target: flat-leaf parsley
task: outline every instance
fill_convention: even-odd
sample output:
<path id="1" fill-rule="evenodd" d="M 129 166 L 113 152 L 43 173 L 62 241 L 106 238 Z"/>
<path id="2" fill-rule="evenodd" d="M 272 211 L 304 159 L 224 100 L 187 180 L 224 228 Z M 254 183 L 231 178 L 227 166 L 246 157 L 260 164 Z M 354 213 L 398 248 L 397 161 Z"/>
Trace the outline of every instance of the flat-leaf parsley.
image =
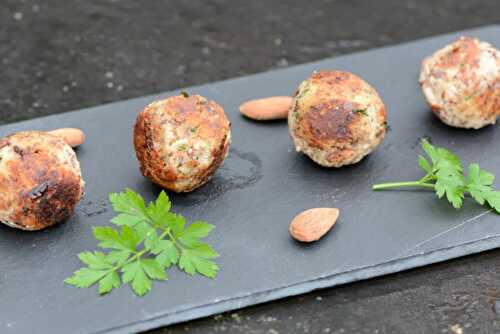
<path id="1" fill-rule="evenodd" d="M 124 283 L 129 283 L 136 295 L 143 296 L 152 289 L 152 280 L 167 280 L 166 270 L 174 264 L 191 276 L 197 273 L 215 279 L 219 268 L 212 259 L 219 256 L 210 245 L 200 241 L 212 231 L 213 226 L 203 221 L 197 221 L 187 226 L 183 216 L 170 212 L 171 204 L 166 194 L 163 190 L 155 201 L 146 206 L 143 197 L 128 188 L 125 192 L 109 194 L 114 211 L 120 213 L 110 221 L 118 228 L 106 226 L 93 228 L 94 237 L 100 241 L 99 247 L 110 251 L 106 253 L 97 251 L 80 253 L 78 257 L 86 266 L 76 271 L 65 283 L 81 288 L 86 288 L 98 284 L 100 294 L 105 294 L 120 286 Z"/>
<path id="2" fill-rule="evenodd" d="M 467 177 L 464 174 L 461 161 L 458 156 L 446 149 L 431 145 L 425 138 L 421 142 L 422 147 L 429 159 L 419 155 L 418 160 L 418 164 L 427 174 L 417 181 L 403 182 L 397 182 L 377 184 L 372 187 L 373 190 L 379 190 L 404 187 L 423 187 L 433 189 L 439 198 L 445 197 L 456 209 L 462 208 L 464 198 L 467 193 L 477 202 L 482 205 L 487 204 L 498 213 L 500 213 L 500 191 L 494 191 L 492 187 L 495 176 L 491 173 L 485 170 L 481 169 L 477 163 L 470 164 L 468 168 Z"/>

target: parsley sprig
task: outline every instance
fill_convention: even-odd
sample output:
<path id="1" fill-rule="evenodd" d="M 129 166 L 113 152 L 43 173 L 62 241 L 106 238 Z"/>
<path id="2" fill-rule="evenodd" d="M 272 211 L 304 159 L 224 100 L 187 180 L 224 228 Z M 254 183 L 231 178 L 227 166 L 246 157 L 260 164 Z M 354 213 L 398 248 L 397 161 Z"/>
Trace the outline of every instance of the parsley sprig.
<path id="1" fill-rule="evenodd" d="M 219 267 L 211 260 L 219 256 L 211 246 L 200 240 L 205 237 L 211 232 L 214 226 L 202 221 L 195 221 L 187 227 L 185 218 L 180 215 L 170 212 L 171 204 L 166 194 L 163 190 L 155 201 L 146 206 L 143 197 L 128 188 L 125 192 L 110 194 L 109 198 L 115 211 L 120 213 L 110 221 L 118 228 L 107 226 L 93 228 L 94 237 L 100 241 L 99 248 L 111 250 L 107 253 L 98 251 L 81 253 L 77 256 L 86 266 L 76 271 L 65 283 L 81 288 L 87 288 L 99 283 L 99 294 L 106 294 L 125 283 L 129 283 L 136 295 L 143 296 L 152 289 L 152 280 L 167 280 L 166 270 L 174 264 L 189 275 L 200 274 L 210 278 L 215 278 Z"/>
<path id="2" fill-rule="evenodd" d="M 427 174 L 417 181 L 403 182 L 396 182 L 377 184 L 372 187 L 373 190 L 379 190 L 404 187 L 422 187 L 434 190 L 439 198 L 446 196 L 446 199 L 457 209 L 461 208 L 466 194 L 468 194 L 481 205 L 487 204 L 498 213 L 500 213 L 500 191 L 494 191 L 492 187 L 495 177 L 493 174 L 480 168 L 479 164 L 475 163 L 469 165 L 468 169 L 467 178 L 464 174 L 461 161 L 459 157 L 450 151 L 443 148 L 434 146 L 425 139 L 423 139 L 420 144 L 430 160 L 421 155 L 418 158 L 418 164 Z"/>

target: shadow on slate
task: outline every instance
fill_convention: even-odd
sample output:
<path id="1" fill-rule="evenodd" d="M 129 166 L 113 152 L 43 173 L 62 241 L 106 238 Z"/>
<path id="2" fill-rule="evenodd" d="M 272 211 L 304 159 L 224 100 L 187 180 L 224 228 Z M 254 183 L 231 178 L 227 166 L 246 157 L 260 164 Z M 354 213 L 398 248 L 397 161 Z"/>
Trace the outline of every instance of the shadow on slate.
<path id="1" fill-rule="evenodd" d="M 154 283 L 153 292 L 142 298 L 136 297 L 126 285 L 106 297 L 99 297 L 95 288 L 79 290 L 61 283 L 81 265 L 76 256 L 80 251 L 97 249 L 91 232 L 92 226 L 108 225 L 113 213 L 107 201 L 107 194 L 131 187 L 151 200 L 161 191 L 140 175 L 131 143 L 132 126 L 138 111 L 152 100 L 179 93 L 165 93 L 0 127 L 0 136 L 26 129 L 48 129 L 60 127 L 81 127 L 87 134 L 88 141 L 78 151 L 87 185 L 85 198 L 72 219 L 46 231 L 31 234 L 0 226 L 0 333 L 48 332 L 53 333 L 126 333 L 144 330 L 340 284 L 391 273 L 493 248 L 500 246 L 500 219 L 469 200 L 459 212 L 427 191 L 398 191 L 372 192 L 369 187 L 376 182 L 417 179 L 421 174 L 416 162 L 419 138 L 429 136 L 435 144 L 455 150 L 466 162 L 479 161 L 482 167 L 499 173 L 500 146 L 490 144 L 500 141 L 500 133 L 496 125 L 479 131 L 456 130 L 445 126 L 432 116 L 421 94 L 417 79 L 422 58 L 463 34 L 476 36 L 500 46 L 500 27 L 493 26 L 340 57 L 271 72 L 186 89 L 218 101 L 225 109 L 232 122 L 233 142 L 228 160 L 209 184 L 190 194 L 171 196 L 174 210 L 183 214 L 190 220 L 205 219 L 217 227 L 209 241 L 220 253 L 220 275 L 214 280 L 198 277 L 190 278 L 176 269 L 170 270 L 168 282 Z M 321 168 L 302 155 L 295 154 L 285 123 L 258 124 L 239 116 L 238 107 L 242 101 L 265 96 L 291 94 L 299 83 L 316 69 L 343 69 L 359 74 L 378 89 L 387 106 L 391 130 L 382 146 L 357 165 L 340 169 Z M 334 229 L 319 242 L 308 246 L 299 245 L 288 236 L 288 226 L 291 219 L 302 210 L 321 206 L 338 207 L 343 211 Z"/>

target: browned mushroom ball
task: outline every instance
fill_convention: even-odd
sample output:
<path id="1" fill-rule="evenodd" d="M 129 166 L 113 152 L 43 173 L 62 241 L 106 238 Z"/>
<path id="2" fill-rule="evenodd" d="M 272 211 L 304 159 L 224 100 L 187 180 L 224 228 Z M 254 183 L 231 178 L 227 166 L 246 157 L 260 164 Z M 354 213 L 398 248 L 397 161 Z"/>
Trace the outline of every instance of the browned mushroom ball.
<path id="1" fill-rule="evenodd" d="M 444 123 L 453 127 L 478 129 L 487 125 L 495 123 L 500 113 L 500 51 L 488 43 L 467 37 L 462 37 L 455 42 L 441 49 L 423 61 L 420 77 L 420 81 L 423 92 L 433 111 Z"/>
<path id="2" fill-rule="evenodd" d="M 81 174 L 79 163 L 73 149 L 60 138 L 43 132 L 30 131 L 17 133 L 4 138 L 0 139 L 0 221 L 9 226 L 25 230 L 40 230 L 59 222 L 70 216 L 74 211 L 75 207 L 82 197 L 84 185 Z"/>
<path id="3" fill-rule="evenodd" d="M 289 130 L 298 152 L 302 152 L 310 157 L 315 162 L 326 167 L 338 167 L 356 163 L 372 151 L 382 142 L 386 132 L 386 114 L 384 104 L 373 87 L 357 76 L 349 72 L 337 71 L 323 71 L 315 73 L 308 79 L 301 83 L 293 101 L 288 117 Z"/>
<path id="4" fill-rule="evenodd" d="M 169 190 L 176 192 L 189 192 L 206 183 L 212 176 L 227 156 L 231 140 L 230 123 L 226 117 L 223 108 L 216 103 L 198 95 L 189 96 L 185 95 L 180 95 L 151 103 L 138 115 L 134 131 L 134 144 L 142 173 L 153 182 Z"/>

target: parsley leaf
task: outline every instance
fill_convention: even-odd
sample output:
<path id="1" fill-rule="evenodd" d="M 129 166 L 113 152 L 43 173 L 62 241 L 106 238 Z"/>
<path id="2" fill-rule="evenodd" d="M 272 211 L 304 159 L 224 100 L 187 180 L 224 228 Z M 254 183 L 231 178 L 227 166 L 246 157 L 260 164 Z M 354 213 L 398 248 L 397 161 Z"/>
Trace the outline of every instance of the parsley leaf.
<path id="1" fill-rule="evenodd" d="M 480 168 L 479 164 L 475 163 L 469 165 L 466 178 L 463 172 L 462 164 L 459 157 L 450 151 L 444 148 L 434 146 L 424 138 L 421 143 L 422 148 L 429 159 L 421 155 L 418 156 L 418 165 L 427 173 L 420 180 L 407 182 L 394 182 L 374 185 L 372 189 L 377 190 L 404 187 L 424 187 L 434 189 L 438 198 L 445 198 L 457 209 L 462 207 L 464 199 L 467 193 L 480 205 L 488 205 L 499 214 L 500 212 L 500 192 L 494 191 L 492 187 L 495 177 L 493 174 Z"/>
<path id="2" fill-rule="evenodd" d="M 368 116 L 367 109 L 356 109 L 352 111 L 356 112 L 354 113 L 362 114 L 364 116 Z"/>
<path id="3" fill-rule="evenodd" d="M 124 213 L 143 218 L 146 218 L 146 209 L 144 200 L 141 196 L 130 189 L 126 189 L 126 191 L 121 193 L 112 193 L 109 195 L 109 199 L 115 212 Z"/>
<path id="4" fill-rule="evenodd" d="M 480 169 L 479 165 L 475 163 L 470 165 L 468 170 L 467 187 L 472 197 L 479 203 L 483 205 L 485 201 L 488 197 L 489 192 L 493 189 L 491 188 L 495 177 L 492 173 Z"/>
<path id="5" fill-rule="evenodd" d="M 194 275 L 197 272 L 208 277 L 213 278 L 216 276 L 219 268 L 213 261 L 209 260 L 211 256 L 198 249 L 193 249 L 191 250 L 187 250 L 181 254 L 179 262 L 179 267 L 183 270 L 190 275 Z"/>
<path id="6" fill-rule="evenodd" d="M 431 173 L 432 171 L 432 167 L 429 163 L 427 159 L 421 155 L 419 155 L 418 158 L 419 159 L 418 161 L 419 165 L 422 169 L 428 173 Z"/>
<path id="7" fill-rule="evenodd" d="M 437 196 L 441 198 L 445 195 L 448 200 L 454 207 L 458 209 L 462 206 L 465 190 L 464 184 L 465 182 L 463 174 L 459 171 L 451 167 L 448 166 L 439 168 L 436 174 L 437 180 L 436 178 L 435 188 Z"/>
<path id="8" fill-rule="evenodd" d="M 87 288 L 98 282 L 100 280 L 107 274 L 108 270 L 97 270 L 89 268 L 84 267 L 76 271 L 73 276 L 65 280 L 65 283 L 75 286 L 79 288 Z"/>
<path id="9" fill-rule="evenodd" d="M 487 201 L 490 206 L 498 213 L 500 213 L 500 191 L 490 191 L 489 193 L 488 191 Z"/>
<path id="10" fill-rule="evenodd" d="M 114 210 L 119 214 L 110 221 L 118 227 L 105 226 L 92 228 L 94 236 L 99 242 L 99 248 L 111 250 L 107 253 L 98 251 L 92 252 L 83 252 L 78 255 L 79 259 L 86 266 L 74 272 L 73 276 L 66 279 L 65 283 L 81 288 L 87 288 L 99 284 L 98 292 L 105 295 L 123 284 L 130 284 L 135 294 L 141 297 L 151 291 L 153 280 L 163 281 L 167 279 L 166 270 L 175 265 L 190 275 L 197 273 L 210 278 L 215 278 L 219 269 L 213 259 L 219 256 L 210 245 L 203 242 L 203 238 L 209 235 L 214 226 L 202 221 L 196 221 L 189 225 L 181 215 L 170 212 L 171 203 L 166 193 L 162 191 L 156 200 L 146 205 L 142 197 L 130 189 L 120 193 L 110 194 L 109 198 Z"/>
<path id="11" fill-rule="evenodd" d="M 198 221 L 193 223 L 189 227 L 182 231 L 178 231 L 176 235 L 183 244 L 188 245 L 194 247 L 198 246 L 201 242 L 200 239 L 206 237 L 210 233 L 214 226 L 202 221 Z"/>
<path id="12" fill-rule="evenodd" d="M 111 271 L 99 281 L 99 293 L 101 294 L 105 294 L 111 291 L 115 288 L 118 288 L 121 284 L 120 278 L 118 274 L 114 271 Z"/>

